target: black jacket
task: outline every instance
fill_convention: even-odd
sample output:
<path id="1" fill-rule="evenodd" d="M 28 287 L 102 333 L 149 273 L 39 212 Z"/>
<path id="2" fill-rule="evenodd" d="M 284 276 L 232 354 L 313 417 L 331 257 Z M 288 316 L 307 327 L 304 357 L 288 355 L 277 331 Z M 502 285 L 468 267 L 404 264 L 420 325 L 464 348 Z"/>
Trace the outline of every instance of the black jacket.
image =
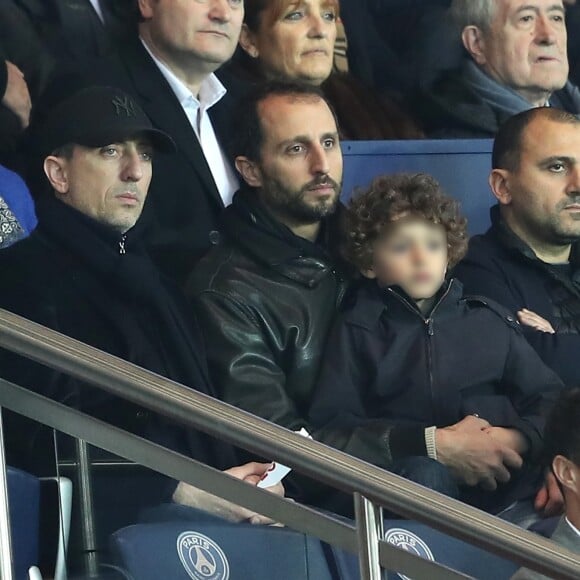
<path id="1" fill-rule="evenodd" d="M 100 6 L 103 13 L 104 23 L 100 19 L 90 0 L 8 0 L 19 8 L 27 17 L 41 39 L 46 52 L 61 60 L 77 63 L 85 67 L 88 59 L 114 54 L 114 40 L 122 42 L 131 27 L 126 21 L 130 21 L 129 4 L 127 0 L 100 0 Z"/>
<path id="2" fill-rule="evenodd" d="M 187 290 L 204 335 L 211 379 L 223 400 L 291 429 L 299 429 L 306 424 L 306 415 L 313 387 L 317 377 L 327 333 L 344 291 L 345 282 L 336 260 L 331 253 L 338 245 L 335 227 L 336 216 L 324 224 L 320 242 L 315 244 L 296 236 L 287 228 L 272 218 L 257 202 L 253 193 L 241 190 L 235 195 L 233 204 L 224 211 L 221 243 L 210 251 L 197 266 L 188 284 Z"/>
<path id="3" fill-rule="evenodd" d="M 556 375 L 541 362 L 522 335 L 518 324 L 502 307 L 479 297 L 464 297 L 461 283 L 452 279 L 441 291 L 437 302 L 428 318 L 424 317 L 411 300 L 395 287 L 382 289 L 373 281 L 363 282 L 354 302 L 338 319 L 330 335 L 318 386 L 315 392 L 310 415 L 312 423 L 320 429 L 317 437 L 340 449 L 350 446 L 363 459 L 383 467 L 402 457 L 426 454 L 424 429 L 429 426 L 444 427 L 455 423 L 475 412 L 493 425 L 521 430 L 530 443 L 530 456 L 536 456 L 541 449 L 544 403 L 541 392 L 562 388 Z"/>
<path id="4" fill-rule="evenodd" d="M 6 273 L 0 286 L 0 307 L 208 394 L 213 394 L 207 375 L 201 343 L 180 294 L 161 278 L 140 244 L 136 227 L 123 236 L 51 197 L 43 200 L 37 206 L 39 225 L 30 237 L 0 252 L 0 268 Z M 0 373 L 5 378 L 98 418 L 221 468 L 231 467 L 236 460 L 230 448 L 202 434 L 181 428 L 152 413 L 67 376 L 0 349 Z M 50 438 L 34 435 L 36 427 L 25 431 L 22 422 L 14 419 L 13 428 L 8 430 L 7 439 L 10 463 L 38 472 L 45 471 L 50 449 Z"/>
<path id="5" fill-rule="evenodd" d="M 471 238 L 467 255 L 453 272 L 463 281 L 466 292 L 485 295 L 502 304 L 514 314 L 523 308 L 532 310 L 550 322 L 555 330 L 555 334 L 544 333 L 528 327 L 522 327 L 527 339 L 541 357 L 560 377 L 567 386 L 580 385 L 580 366 L 578 360 L 580 349 L 580 243 L 573 244 L 570 259 L 570 276 L 565 276 L 558 270 L 538 259 L 532 250 L 508 228 L 499 216 L 499 209 L 497 205 L 491 209 L 492 227 L 484 234 Z"/>
<path id="6" fill-rule="evenodd" d="M 46 51 L 32 24 L 21 10 L 10 0 L 3 0 L 0 4 L 0 102 L 4 97 L 7 86 L 7 72 L 4 60 L 10 61 L 20 69 L 24 75 L 31 99 L 34 104 L 46 85 L 56 63 L 54 57 Z M 21 169 L 16 153 L 23 137 L 23 128 L 20 120 L 14 112 L 4 105 L 0 103 L 0 163 L 17 170 Z"/>

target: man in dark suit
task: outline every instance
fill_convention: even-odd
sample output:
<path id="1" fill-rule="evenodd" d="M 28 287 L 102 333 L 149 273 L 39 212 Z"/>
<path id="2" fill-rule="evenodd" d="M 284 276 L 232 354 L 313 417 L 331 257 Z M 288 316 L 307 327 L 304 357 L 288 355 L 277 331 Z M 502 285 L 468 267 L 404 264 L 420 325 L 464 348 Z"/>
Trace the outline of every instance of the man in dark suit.
<path id="1" fill-rule="evenodd" d="M 123 65 L 123 87 L 134 95 L 155 126 L 171 135 L 177 146 L 177 155 L 159 155 L 142 220 L 147 225 L 146 236 L 149 251 L 158 267 L 181 285 L 198 260 L 219 239 L 217 219 L 223 208 L 230 203 L 238 184 L 235 172 L 228 161 L 214 129 L 217 118 L 230 130 L 227 120 L 227 93 L 213 71 L 230 59 L 237 45 L 243 17 L 242 0 L 210 0 L 203 2 L 152 0 L 140 0 L 138 4 L 138 35 L 118 52 Z M 100 76 L 99 82 L 110 79 Z M 111 68 L 104 73 L 112 75 Z"/>
<path id="2" fill-rule="evenodd" d="M 60 60 L 74 61 L 85 64 L 87 58 L 101 57 L 111 54 L 115 38 L 121 37 L 126 28 L 125 22 L 130 0 L 3 0 L 27 17 L 51 55 Z"/>

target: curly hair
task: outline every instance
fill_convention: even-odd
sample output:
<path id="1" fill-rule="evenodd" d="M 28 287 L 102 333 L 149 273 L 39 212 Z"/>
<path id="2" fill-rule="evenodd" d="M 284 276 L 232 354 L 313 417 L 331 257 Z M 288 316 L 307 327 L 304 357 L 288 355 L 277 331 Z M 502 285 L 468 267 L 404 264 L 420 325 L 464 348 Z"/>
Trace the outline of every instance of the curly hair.
<path id="1" fill-rule="evenodd" d="M 452 267 L 460 261 L 467 249 L 467 219 L 460 214 L 458 202 L 445 194 L 437 181 L 428 174 L 401 174 L 377 176 L 366 189 L 358 189 L 349 204 L 347 219 L 347 234 L 343 251 L 345 258 L 361 271 L 371 269 L 373 261 L 373 250 L 375 242 L 390 229 L 393 224 L 402 218 L 419 217 L 435 224 L 440 224 L 446 229 L 449 267 Z"/>

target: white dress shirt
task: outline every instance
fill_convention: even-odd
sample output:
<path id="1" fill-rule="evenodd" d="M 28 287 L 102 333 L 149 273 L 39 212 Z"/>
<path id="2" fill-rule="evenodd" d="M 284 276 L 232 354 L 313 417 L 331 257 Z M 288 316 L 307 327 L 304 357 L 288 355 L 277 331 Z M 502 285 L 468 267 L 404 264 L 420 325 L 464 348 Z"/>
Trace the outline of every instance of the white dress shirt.
<path id="1" fill-rule="evenodd" d="M 89 0 L 89 1 L 102 22 L 104 23 L 104 18 L 101 6 L 99 0 Z"/>
<path id="2" fill-rule="evenodd" d="M 233 195 L 239 186 L 239 182 L 218 141 L 207 111 L 225 95 L 226 89 L 214 73 L 205 78 L 200 87 L 199 96 L 194 96 L 188 87 L 158 58 L 154 55 L 142 38 L 143 45 L 172 89 L 181 105 L 200 144 L 225 207 L 231 203 Z"/>
<path id="3" fill-rule="evenodd" d="M 579 536 L 580 536 L 580 530 L 573 525 L 567 517 L 565 518 L 566 522 L 575 533 Z"/>

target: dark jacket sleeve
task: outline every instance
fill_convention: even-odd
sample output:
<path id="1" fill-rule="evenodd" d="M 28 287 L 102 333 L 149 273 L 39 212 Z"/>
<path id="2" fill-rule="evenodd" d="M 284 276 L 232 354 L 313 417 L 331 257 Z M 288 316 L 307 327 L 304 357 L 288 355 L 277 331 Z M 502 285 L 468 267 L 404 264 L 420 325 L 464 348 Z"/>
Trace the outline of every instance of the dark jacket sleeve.
<path id="1" fill-rule="evenodd" d="M 494 426 L 519 430 L 526 438 L 529 445 L 527 457 L 533 461 L 538 459 L 542 450 L 542 443 L 545 420 L 553 400 L 564 387 L 556 373 L 546 366 L 513 322 L 515 328 L 505 327 L 509 339 L 501 382 L 502 393 L 473 395 L 465 398 L 462 411 L 465 416 L 476 412 Z M 493 309 L 502 307 L 496 305 Z"/>
<path id="2" fill-rule="evenodd" d="M 525 307 L 534 310 L 534 305 L 530 304 L 524 293 L 524 289 L 510 276 L 509 265 L 501 263 L 491 257 L 485 256 L 479 253 L 475 259 L 469 255 L 454 269 L 454 275 L 463 283 L 465 294 L 481 295 L 492 299 L 504 306 L 516 316 L 518 311 Z M 554 370 L 566 385 L 576 385 L 580 380 L 580 367 L 575 362 L 580 352 L 580 335 L 573 333 L 559 333 L 551 334 L 539 331 L 522 325 L 522 330 L 527 340 L 545 363 Z M 552 322 L 550 312 L 543 311 L 536 307 L 537 314 Z"/>
<path id="3" fill-rule="evenodd" d="M 192 304 L 204 338 L 210 376 L 220 399 L 247 411 L 293 430 L 305 427 L 309 430 L 305 417 L 301 416 L 285 388 L 285 373 L 277 359 L 275 344 L 277 340 L 273 329 L 261 319 L 260 314 L 234 298 L 223 293 L 207 290 L 192 297 Z"/>
<path id="4" fill-rule="evenodd" d="M 556 374 L 543 363 L 520 331 L 512 330 L 510 334 L 510 342 L 502 382 L 507 396 L 500 405 L 496 397 L 495 409 L 487 415 L 485 411 L 485 401 L 473 401 L 482 416 L 495 426 L 518 429 L 529 441 L 528 459 L 537 460 L 541 453 L 545 420 L 553 399 L 564 386 Z"/>
<path id="5" fill-rule="evenodd" d="M 360 329 L 339 319 L 336 323 L 330 335 L 318 385 L 315 391 L 310 411 L 310 419 L 315 429 L 313 434 L 315 438 L 327 444 L 384 468 L 388 468 L 394 460 L 409 455 L 426 455 L 424 432 L 426 426 L 404 425 L 385 419 L 372 419 L 372 411 L 369 407 L 369 396 L 366 391 L 377 363 L 371 360 L 361 346 Z"/>

